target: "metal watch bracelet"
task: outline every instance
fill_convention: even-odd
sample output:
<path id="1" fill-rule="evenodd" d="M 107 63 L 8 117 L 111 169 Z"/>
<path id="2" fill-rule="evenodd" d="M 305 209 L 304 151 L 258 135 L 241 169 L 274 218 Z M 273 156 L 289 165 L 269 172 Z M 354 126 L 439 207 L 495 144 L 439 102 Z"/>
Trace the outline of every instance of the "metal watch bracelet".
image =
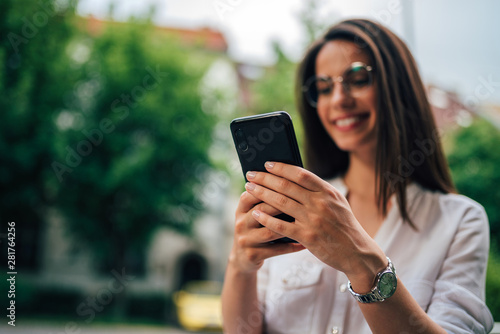
<path id="1" fill-rule="evenodd" d="M 396 289 L 397 285 L 396 271 L 389 257 L 386 257 L 388 261 L 388 264 L 386 268 L 377 274 L 375 284 L 373 288 L 369 292 L 365 294 L 360 294 L 353 291 L 352 286 L 350 281 L 348 281 L 348 290 L 358 302 L 365 303 L 381 302 L 392 296 Z M 389 273 L 394 276 L 394 285 L 392 291 L 390 291 L 389 295 L 383 295 L 379 288 L 379 283 L 383 274 L 387 274 L 385 273 Z"/>

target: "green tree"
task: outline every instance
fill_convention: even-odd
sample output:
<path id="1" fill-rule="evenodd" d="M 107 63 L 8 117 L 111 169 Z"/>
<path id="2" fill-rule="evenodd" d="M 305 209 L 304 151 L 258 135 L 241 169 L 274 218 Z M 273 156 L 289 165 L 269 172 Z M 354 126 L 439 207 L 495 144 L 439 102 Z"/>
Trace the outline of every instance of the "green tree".
<path id="1" fill-rule="evenodd" d="M 64 105 L 64 100 L 75 77 L 69 66 L 69 61 L 65 50 L 74 33 L 72 22 L 74 15 L 74 3 L 68 2 L 65 6 L 55 5 L 55 1 L 1 0 L 0 5 L 0 182 L 0 207 L 1 233 L 6 233 L 6 221 L 13 221 L 17 223 L 16 248 L 16 267 L 36 269 L 37 265 L 40 231 L 44 217 L 44 208 L 53 202 L 56 190 L 52 177 L 50 165 L 54 157 L 54 142 L 57 131 L 54 121 L 54 116 Z"/>
<path id="2" fill-rule="evenodd" d="M 126 266 L 131 270 L 142 271 L 143 255 L 149 236 L 158 226 L 166 226 L 188 234 L 196 215 L 202 209 L 194 190 L 202 181 L 201 171 L 210 164 L 208 153 L 215 118 L 202 111 L 198 88 L 200 80 L 211 59 L 191 50 L 184 49 L 177 43 L 163 36 L 148 23 L 136 21 L 126 24 L 110 25 L 102 35 L 76 41 L 71 51 L 77 60 L 79 53 L 88 54 L 88 59 L 74 66 L 81 68 L 81 77 L 73 90 L 71 110 L 62 111 L 59 117 L 61 144 L 57 149 L 59 156 L 52 165 L 60 183 L 59 204 L 74 235 L 90 243 L 103 270 Z"/>
<path id="3" fill-rule="evenodd" d="M 498 246 L 500 243 L 500 194 L 500 190 L 498 186 L 500 183 L 500 173 L 498 169 L 500 165 L 500 132 L 492 125 L 484 120 L 480 119 L 473 122 L 471 126 L 462 128 L 453 135 L 452 145 L 448 153 L 448 159 L 454 182 L 459 192 L 475 200 L 485 207 L 490 223 L 491 236 Z"/>
<path id="4" fill-rule="evenodd" d="M 328 26 L 332 25 L 338 18 L 338 13 L 327 12 L 324 7 L 325 1 L 321 0 L 307 0 L 304 1 L 302 10 L 298 13 L 298 18 L 303 28 L 306 38 L 306 49 L 314 41 L 324 34 Z"/>
<path id="5" fill-rule="evenodd" d="M 296 72 L 297 64 L 295 63 L 286 56 L 279 44 L 275 42 L 273 48 L 276 59 L 276 63 L 271 67 L 265 68 L 262 76 L 256 81 L 251 84 L 252 103 L 249 107 L 248 114 L 255 114 L 282 110 L 288 112 L 292 117 L 296 134 L 300 143 L 302 136 L 302 128 L 300 119 L 296 109 L 295 88 Z"/>
<path id="6" fill-rule="evenodd" d="M 500 190 L 498 186 L 500 182 L 500 173 L 497 168 L 500 164 L 500 132 L 492 125 L 484 120 L 480 119 L 474 121 L 469 127 L 461 128 L 453 134 L 448 154 L 448 159 L 454 181 L 458 191 L 483 205 L 489 217 L 491 245 L 486 282 L 486 302 L 496 320 L 500 319 L 500 304 L 497 297 L 500 291 L 500 206 Z"/>
<path id="7" fill-rule="evenodd" d="M 75 242 L 88 243 L 97 263 L 105 271 L 126 265 L 140 272 L 143 261 L 142 255 L 150 235 L 158 226 L 166 226 L 188 234 L 195 217 L 204 208 L 195 194 L 210 164 L 208 154 L 215 117 L 202 111 L 199 90 L 200 78 L 216 56 L 194 48 L 184 47 L 151 25 L 148 18 L 111 24 L 96 35 L 88 33 L 86 21 L 74 15 L 75 2 L 49 1 L 40 2 L 8 0 L 0 2 L 0 106 L 2 110 L 0 114 L 0 214 L 2 222 L 16 221 L 20 230 L 18 256 L 26 254 L 32 268 L 38 257 L 39 230 L 47 216 L 45 208 L 51 207 L 63 215 L 68 228 L 68 234 Z"/>
<path id="8" fill-rule="evenodd" d="M 291 61 L 284 53 L 278 43 L 274 42 L 273 45 L 274 54 L 277 59 L 275 64 L 271 67 L 265 69 L 263 76 L 253 83 L 252 87 L 253 99 L 251 109 L 262 112 L 278 110 L 293 111 L 295 108 L 295 96 L 294 92 L 296 64 Z"/>
<path id="9" fill-rule="evenodd" d="M 498 297 L 500 294 L 500 255 L 495 251 L 490 251 L 490 254 L 488 264 L 486 280 L 486 302 L 492 314 L 494 319 L 498 322 L 500 319 L 500 301 Z"/>

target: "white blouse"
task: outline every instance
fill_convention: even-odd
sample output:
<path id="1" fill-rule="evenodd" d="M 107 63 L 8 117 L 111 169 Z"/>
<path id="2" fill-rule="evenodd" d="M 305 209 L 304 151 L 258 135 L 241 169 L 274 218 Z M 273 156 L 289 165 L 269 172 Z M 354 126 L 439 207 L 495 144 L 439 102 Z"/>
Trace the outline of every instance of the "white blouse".
<path id="1" fill-rule="evenodd" d="M 395 265 L 397 275 L 418 303 L 432 319 L 450 333 L 487 333 L 493 328 L 493 319 L 485 303 L 485 279 L 489 246 L 489 232 L 487 216 L 482 206 L 465 196 L 453 194 L 444 194 L 427 190 L 416 184 L 407 186 L 408 213 L 418 230 L 414 230 L 409 224 L 403 223 L 395 197 L 391 197 L 392 207 L 374 239 Z M 260 306 L 264 313 L 265 333 L 327 333 L 331 334 L 350 333 L 356 334 L 371 333 L 370 329 L 354 299 L 347 290 L 347 277 L 319 260 L 307 250 L 267 259 L 258 273 L 258 289 Z M 329 182 L 346 196 L 347 189 L 342 179 L 337 178 Z"/>

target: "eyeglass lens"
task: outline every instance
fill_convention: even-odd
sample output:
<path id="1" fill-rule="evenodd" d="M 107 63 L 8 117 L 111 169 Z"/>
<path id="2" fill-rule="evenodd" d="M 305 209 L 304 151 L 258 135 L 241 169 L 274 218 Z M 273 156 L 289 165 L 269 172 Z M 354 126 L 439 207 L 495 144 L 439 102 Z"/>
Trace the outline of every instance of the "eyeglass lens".
<path id="1" fill-rule="evenodd" d="M 371 68 L 364 65 L 357 65 L 350 68 L 345 72 L 343 76 L 333 79 L 331 77 L 323 76 L 316 76 L 309 79 L 304 88 L 306 92 L 306 96 L 308 101 L 311 105 L 316 106 L 320 96 L 331 94 L 333 90 L 335 81 L 341 83 L 345 92 L 354 97 L 360 96 L 358 95 L 364 92 L 365 88 L 372 83 L 372 77 Z"/>

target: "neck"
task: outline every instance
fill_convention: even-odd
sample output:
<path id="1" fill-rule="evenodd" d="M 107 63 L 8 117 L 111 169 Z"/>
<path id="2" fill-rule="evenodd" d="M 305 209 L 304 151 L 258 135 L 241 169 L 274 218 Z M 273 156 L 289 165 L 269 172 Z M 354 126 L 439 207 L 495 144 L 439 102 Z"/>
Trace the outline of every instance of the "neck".
<path id="1" fill-rule="evenodd" d="M 372 152 L 366 154 L 362 154 L 351 152 L 349 156 L 349 166 L 345 175 L 344 181 L 348 189 L 350 194 L 362 195 L 364 197 L 368 197 L 375 201 L 376 187 L 375 178 L 376 180 L 375 169 L 375 154 Z"/>

